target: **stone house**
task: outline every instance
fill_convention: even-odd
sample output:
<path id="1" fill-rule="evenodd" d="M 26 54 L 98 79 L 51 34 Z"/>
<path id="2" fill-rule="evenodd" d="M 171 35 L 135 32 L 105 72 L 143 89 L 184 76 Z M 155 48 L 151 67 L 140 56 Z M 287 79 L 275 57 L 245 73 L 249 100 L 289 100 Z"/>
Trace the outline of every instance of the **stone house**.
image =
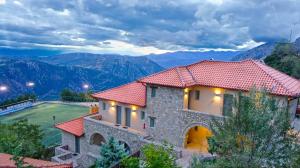
<path id="1" fill-rule="evenodd" d="M 237 62 L 211 61 L 202 61 L 191 65 L 172 68 L 143 78 L 128 84 L 93 94 L 93 97 L 99 100 L 99 113 L 82 117 L 56 125 L 56 127 L 62 130 L 62 146 L 56 147 L 56 156 L 52 159 L 55 161 L 66 162 L 71 160 L 81 167 L 86 167 L 94 163 L 99 156 L 100 147 L 111 135 L 120 141 L 119 142 L 124 144 L 128 153 L 133 153 L 139 150 L 142 145 L 146 143 L 159 143 L 166 141 L 176 146 L 176 151 L 189 150 L 206 153 L 208 148 L 207 137 L 212 135 L 209 127 L 209 123 L 212 118 L 221 118 L 228 113 L 232 112 L 233 108 L 233 100 L 239 91 L 247 94 L 252 87 L 267 89 L 270 94 L 278 100 L 279 105 L 285 105 L 289 107 L 289 111 L 293 117 L 299 104 L 300 90 L 300 81 L 278 71 L 260 62 L 251 60 Z"/>

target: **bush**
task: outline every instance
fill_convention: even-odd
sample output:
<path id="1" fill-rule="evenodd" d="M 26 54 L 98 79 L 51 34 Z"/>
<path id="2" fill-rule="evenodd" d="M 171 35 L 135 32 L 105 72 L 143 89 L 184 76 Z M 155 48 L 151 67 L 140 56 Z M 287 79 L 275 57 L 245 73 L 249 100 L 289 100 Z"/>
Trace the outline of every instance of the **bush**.
<path id="1" fill-rule="evenodd" d="M 69 89 L 63 89 L 60 94 L 61 100 L 64 101 L 81 102 L 91 102 L 96 100 L 90 96 L 91 94 L 90 92 L 86 93 L 80 93 L 73 91 Z"/>
<path id="2" fill-rule="evenodd" d="M 176 157 L 174 153 L 173 146 L 171 146 L 171 145 L 166 143 L 161 146 L 158 146 L 153 144 L 149 144 L 145 145 L 142 149 L 143 157 L 142 159 L 145 164 L 145 168 L 159 168 L 157 167 L 166 168 L 175 168 L 179 167 L 176 164 Z"/>
<path id="3" fill-rule="evenodd" d="M 122 168 L 139 168 L 139 162 L 140 162 L 139 158 L 135 157 L 129 157 L 124 159 L 123 159 L 121 163 Z"/>

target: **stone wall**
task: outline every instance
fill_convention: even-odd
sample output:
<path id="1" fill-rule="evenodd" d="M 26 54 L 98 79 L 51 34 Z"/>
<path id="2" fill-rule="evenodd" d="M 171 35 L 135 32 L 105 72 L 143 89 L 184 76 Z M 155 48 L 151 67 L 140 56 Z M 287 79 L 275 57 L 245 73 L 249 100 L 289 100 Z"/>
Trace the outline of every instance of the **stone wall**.
<path id="1" fill-rule="evenodd" d="M 75 152 L 75 139 L 74 135 L 71 134 L 67 132 L 63 131 L 62 132 L 62 146 L 67 145 L 68 145 L 68 150 L 72 152 Z"/>
<path id="2" fill-rule="evenodd" d="M 197 111 L 187 110 L 183 110 L 184 100 L 184 90 L 179 88 L 157 87 L 155 97 L 151 97 L 151 90 L 150 86 L 147 86 L 147 106 L 146 111 L 148 117 L 155 117 L 155 127 L 150 129 L 150 123 L 149 119 L 147 120 L 146 131 L 147 134 L 151 135 L 154 140 L 159 142 L 166 141 L 178 147 L 183 147 L 185 135 L 189 129 L 195 126 L 203 126 L 209 128 L 209 122 L 213 116 L 219 118 L 222 116 L 214 115 L 216 116 L 206 113 L 202 113 Z"/>
<path id="3" fill-rule="evenodd" d="M 164 87 L 158 86 L 156 90 L 156 97 L 151 97 L 151 90 L 150 86 L 147 86 L 147 101 L 146 110 L 147 116 L 146 129 L 146 133 L 150 135 L 154 140 L 159 142 L 166 141 L 175 145 L 179 145 L 179 134 L 183 125 L 181 118 L 180 120 L 180 115 L 179 111 L 183 108 L 183 90 L 178 88 L 174 88 Z M 155 118 L 155 127 L 153 128 L 150 127 L 150 121 L 149 117 Z"/>

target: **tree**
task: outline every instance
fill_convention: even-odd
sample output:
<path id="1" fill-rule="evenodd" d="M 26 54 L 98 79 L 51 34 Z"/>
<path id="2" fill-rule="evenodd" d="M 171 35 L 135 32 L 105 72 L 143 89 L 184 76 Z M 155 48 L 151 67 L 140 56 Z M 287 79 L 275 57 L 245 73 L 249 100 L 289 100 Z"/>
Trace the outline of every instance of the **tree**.
<path id="1" fill-rule="evenodd" d="M 156 145 L 152 144 L 149 144 L 145 145 L 142 149 L 143 157 L 142 159 L 145 164 L 145 168 L 159 168 L 157 167 L 164 168 L 175 168 L 179 167 L 176 164 L 176 157 L 174 153 L 173 146 L 169 144 L 165 143 L 161 146 Z"/>
<path id="2" fill-rule="evenodd" d="M 271 55 L 266 57 L 264 61 L 265 61 L 266 64 L 274 68 L 287 74 L 296 78 L 300 79 L 300 55 L 293 44 L 291 43 L 283 43 L 277 45 Z"/>
<path id="3" fill-rule="evenodd" d="M 17 122 L 12 124 L 0 124 L 0 152 L 4 153 L 13 154 L 14 154 L 17 149 L 19 156 L 37 158 L 35 159 L 45 158 L 45 152 L 46 150 L 42 143 L 43 134 L 39 126 L 33 124 L 29 124 L 27 120 L 21 120 Z"/>
<path id="4" fill-rule="evenodd" d="M 96 167 L 99 168 L 108 168 L 113 164 L 119 161 L 125 157 L 127 156 L 127 154 L 125 150 L 124 144 L 121 144 L 116 140 L 112 137 L 110 137 L 107 143 L 103 144 L 100 149 L 100 154 L 101 158 L 96 162 Z"/>
<path id="5" fill-rule="evenodd" d="M 253 90 L 247 95 L 243 95 L 240 93 L 235 101 L 235 105 L 234 112 L 222 120 L 213 120 L 211 127 L 214 135 L 209 140 L 210 152 L 218 155 L 218 158 L 209 164 L 213 167 L 237 167 L 244 168 L 271 167 L 292 167 L 300 157 L 299 146 L 296 142 L 295 134 L 291 133 L 290 115 L 285 105 L 280 106 L 278 101 L 274 97 L 269 95 L 264 91 L 262 92 Z"/>

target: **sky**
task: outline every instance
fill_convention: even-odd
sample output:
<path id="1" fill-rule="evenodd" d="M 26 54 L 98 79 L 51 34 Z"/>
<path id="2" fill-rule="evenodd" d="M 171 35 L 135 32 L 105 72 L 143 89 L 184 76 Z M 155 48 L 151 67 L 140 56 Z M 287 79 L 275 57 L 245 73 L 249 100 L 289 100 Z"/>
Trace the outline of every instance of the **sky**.
<path id="1" fill-rule="evenodd" d="M 205 51 L 210 50 L 227 51 L 246 50 L 268 42 L 294 39 L 300 36 L 300 0 L 36 0 L 0 0 L 0 47 L 13 50 L 30 49 L 46 50 L 55 52 L 80 52 L 103 53 L 114 53 L 126 55 L 136 55 L 157 54 L 178 51 Z"/>

